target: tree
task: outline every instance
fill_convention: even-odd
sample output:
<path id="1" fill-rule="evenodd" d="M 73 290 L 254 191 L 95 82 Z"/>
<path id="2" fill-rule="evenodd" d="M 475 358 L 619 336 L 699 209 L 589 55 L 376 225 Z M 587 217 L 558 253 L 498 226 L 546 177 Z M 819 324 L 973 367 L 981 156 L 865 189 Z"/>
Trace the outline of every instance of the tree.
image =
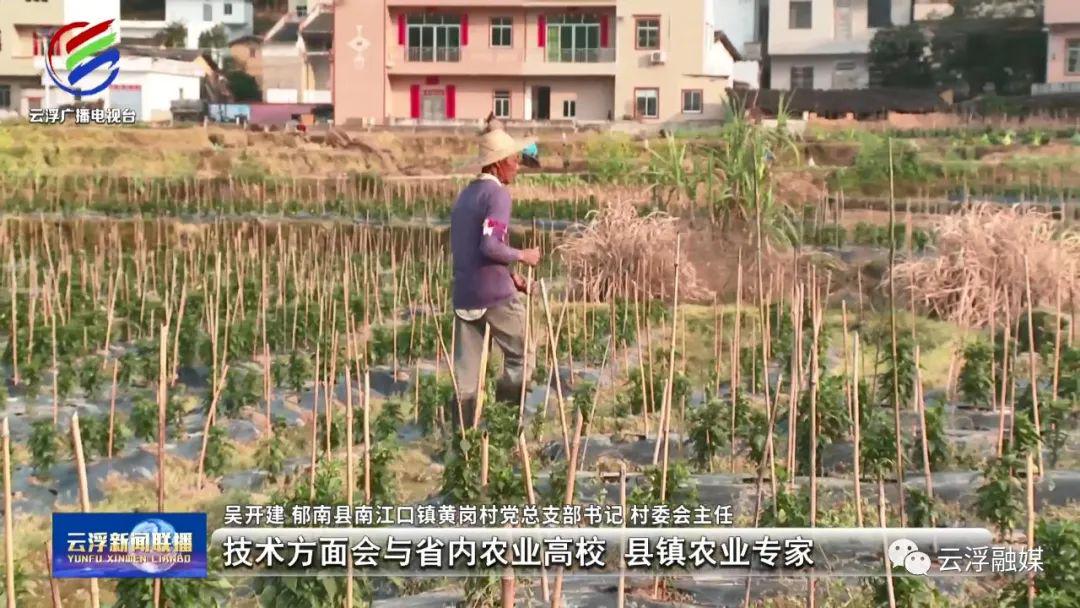
<path id="1" fill-rule="evenodd" d="M 1035 16 L 1041 3 L 1036 0 L 964 0 L 954 4 L 956 11 L 949 17 L 931 22 L 881 30 L 875 36 L 871 46 L 869 62 L 873 81 L 882 86 L 920 87 L 941 86 L 953 88 L 960 99 L 975 96 L 992 87 L 999 94 L 1028 94 L 1031 83 L 1043 81 L 1046 63 L 1046 45 L 1041 20 Z"/>
<path id="2" fill-rule="evenodd" d="M 200 49 L 225 48 L 228 44 L 227 34 L 222 24 L 218 24 L 212 28 L 201 33 L 198 40 L 198 46 Z"/>
<path id="3" fill-rule="evenodd" d="M 887 87 L 901 87 L 924 88 L 934 86 L 934 76 L 928 50 L 929 42 L 926 33 L 920 25 L 913 24 L 902 27 L 882 29 L 878 31 L 871 42 L 869 59 L 870 71 L 875 85 Z"/>
<path id="4" fill-rule="evenodd" d="M 255 78 L 248 73 L 238 70 L 234 70 L 226 73 L 226 79 L 234 101 L 239 102 L 250 102 L 261 101 L 262 95 L 259 85 Z"/>
<path id="5" fill-rule="evenodd" d="M 997 18 L 1020 17 L 1034 17 L 1040 14 L 1043 6 L 1043 0 L 953 0 L 954 15 L 958 17 L 976 17 Z"/>
<path id="6" fill-rule="evenodd" d="M 186 47 L 187 39 L 187 28 L 182 22 L 171 22 L 159 34 L 160 45 L 166 48 L 182 48 Z"/>

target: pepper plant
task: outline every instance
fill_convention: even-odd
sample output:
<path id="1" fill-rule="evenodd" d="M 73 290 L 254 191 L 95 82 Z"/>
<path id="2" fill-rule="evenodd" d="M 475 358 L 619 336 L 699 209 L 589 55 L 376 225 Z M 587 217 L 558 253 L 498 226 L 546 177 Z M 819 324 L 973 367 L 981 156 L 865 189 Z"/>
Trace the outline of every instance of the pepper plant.
<path id="1" fill-rule="evenodd" d="M 959 373 L 958 382 L 960 393 L 968 403 L 981 407 L 985 407 L 989 404 L 994 387 L 991 379 L 991 367 L 993 363 L 993 353 L 989 345 L 981 341 L 975 341 L 966 346 L 963 353 L 964 363 Z"/>
<path id="2" fill-rule="evenodd" d="M 719 455 L 723 447 L 730 443 L 730 408 L 725 406 L 721 400 L 713 398 L 701 406 L 691 411 L 689 418 L 689 437 L 694 449 L 694 460 L 701 468 L 712 471 L 714 461 Z"/>
<path id="3" fill-rule="evenodd" d="M 31 426 L 31 431 L 28 441 L 28 445 L 35 474 L 40 478 L 44 478 L 48 476 L 52 466 L 56 463 L 58 445 L 56 432 L 51 419 L 40 419 L 33 422 Z"/>
<path id="4" fill-rule="evenodd" d="M 215 424 L 210 427 L 207 439 L 204 469 L 208 476 L 217 476 L 224 472 L 230 461 L 234 451 L 232 444 L 229 440 L 227 428 L 221 424 Z"/>

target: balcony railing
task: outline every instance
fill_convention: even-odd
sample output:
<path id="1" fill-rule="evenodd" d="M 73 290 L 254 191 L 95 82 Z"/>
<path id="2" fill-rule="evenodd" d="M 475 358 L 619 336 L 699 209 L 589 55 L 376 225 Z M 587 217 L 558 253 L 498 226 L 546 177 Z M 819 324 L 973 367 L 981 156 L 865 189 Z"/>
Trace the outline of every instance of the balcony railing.
<path id="1" fill-rule="evenodd" d="M 590 63 L 613 62 L 615 59 L 615 53 L 614 48 L 571 48 L 567 49 L 548 49 L 544 56 L 546 61 L 556 63 Z"/>
<path id="2" fill-rule="evenodd" d="M 410 62 L 459 62 L 461 57 L 461 51 L 460 47 L 408 47 L 406 53 L 406 60 Z"/>

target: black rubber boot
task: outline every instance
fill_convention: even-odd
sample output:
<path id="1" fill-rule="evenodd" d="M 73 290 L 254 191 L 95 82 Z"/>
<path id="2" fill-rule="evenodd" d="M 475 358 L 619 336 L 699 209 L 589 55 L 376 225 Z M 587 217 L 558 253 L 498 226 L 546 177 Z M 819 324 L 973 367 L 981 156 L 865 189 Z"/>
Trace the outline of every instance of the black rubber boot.
<path id="1" fill-rule="evenodd" d="M 520 383 L 508 382 L 500 382 L 496 387 L 495 396 L 496 400 L 501 403 L 516 404 L 520 402 L 522 387 Z"/>
<path id="2" fill-rule="evenodd" d="M 464 428 L 467 430 L 472 427 L 476 408 L 476 398 L 467 398 L 460 401 L 460 417 L 459 412 L 458 401 L 454 400 L 450 406 L 452 427 L 448 430 L 453 434 L 460 435 L 462 427 L 462 417 L 464 421 Z"/>

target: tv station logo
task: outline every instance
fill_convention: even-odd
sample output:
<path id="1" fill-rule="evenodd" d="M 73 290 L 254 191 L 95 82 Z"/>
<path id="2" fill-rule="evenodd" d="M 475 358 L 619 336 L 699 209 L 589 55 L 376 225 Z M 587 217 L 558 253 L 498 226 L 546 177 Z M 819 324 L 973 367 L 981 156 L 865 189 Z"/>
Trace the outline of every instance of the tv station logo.
<path id="1" fill-rule="evenodd" d="M 75 22 L 64 25 L 53 34 L 49 42 L 45 65 L 48 74 L 57 87 L 76 98 L 95 95 L 107 89 L 119 75 L 120 52 L 116 47 L 117 35 L 112 29 L 113 19 L 92 25 L 87 22 Z M 61 78 L 57 71 L 56 65 L 62 58 L 67 72 L 66 78 Z M 69 36 L 67 43 L 62 42 Z"/>
<path id="2" fill-rule="evenodd" d="M 55 578 L 205 578 L 207 574 L 207 517 L 205 513 L 53 513 L 53 569 Z"/>

